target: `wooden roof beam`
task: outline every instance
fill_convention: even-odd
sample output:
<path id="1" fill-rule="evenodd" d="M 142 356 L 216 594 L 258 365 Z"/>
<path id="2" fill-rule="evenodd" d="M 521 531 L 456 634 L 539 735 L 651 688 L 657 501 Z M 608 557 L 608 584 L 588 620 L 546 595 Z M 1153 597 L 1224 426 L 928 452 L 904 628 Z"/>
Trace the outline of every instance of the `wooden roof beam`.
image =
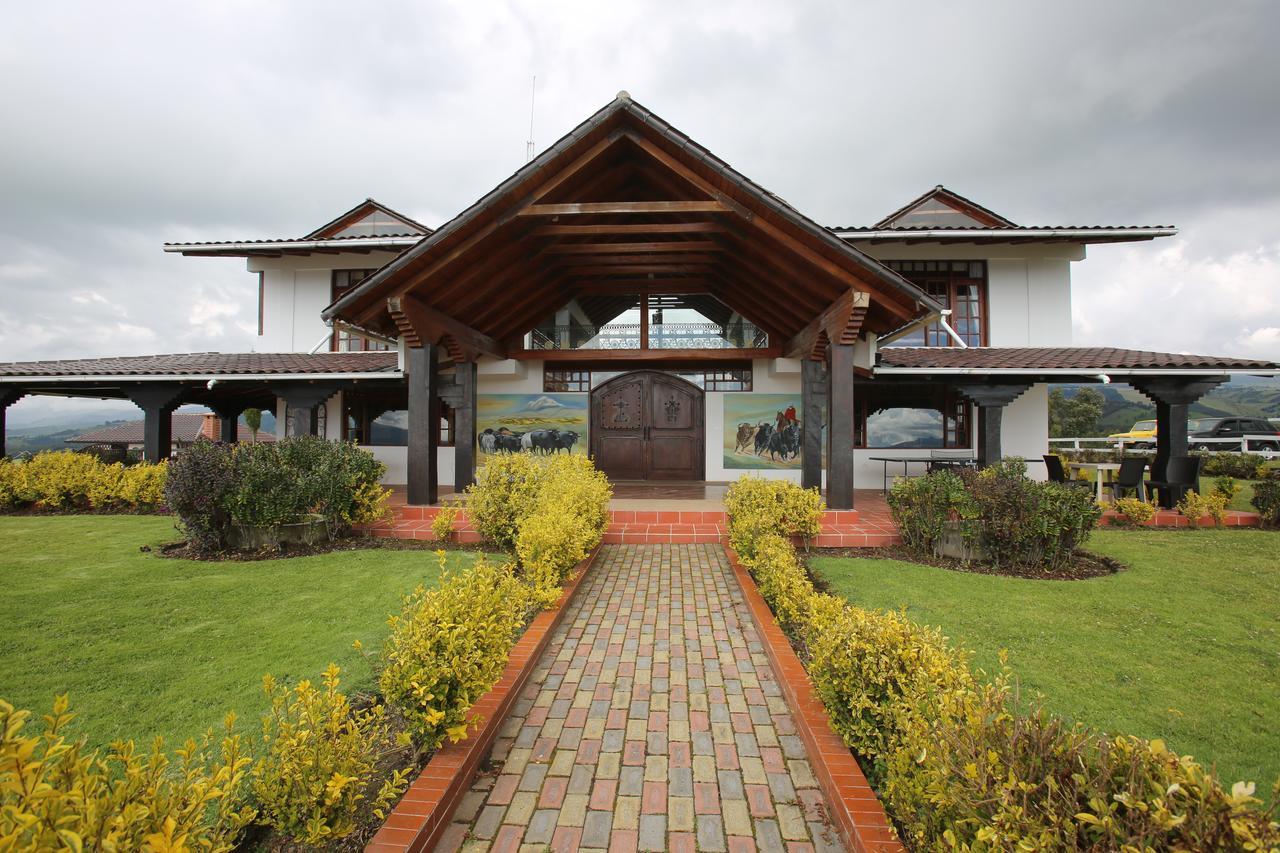
<path id="1" fill-rule="evenodd" d="M 863 291 L 850 290 L 840 297 L 783 346 L 784 357 L 814 359 L 824 348 L 823 335 L 828 342 L 840 344 L 854 344 L 857 340 L 871 304 L 870 294 Z"/>
<path id="2" fill-rule="evenodd" d="M 722 233 L 727 230 L 724 225 L 716 222 L 704 222 L 674 223 L 664 222 L 662 223 L 606 223 L 583 225 L 553 224 L 538 226 L 530 232 L 533 237 L 585 237 L 600 236 L 666 234 L 707 234 Z"/>
<path id="3" fill-rule="evenodd" d="M 647 264 L 664 264 L 668 263 L 679 264 L 716 264 L 720 259 L 710 254 L 690 254 L 674 257 L 667 257 L 645 253 L 630 255 L 609 255 L 603 256 L 577 255 L 563 256 L 554 258 L 554 263 L 567 267 L 598 265 L 605 266 Z"/>
<path id="4" fill-rule="evenodd" d="M 478 355 L 483 354 L 502 359 L 507 358 L 506 348 L 496 340 L 459 321 L 452 317 L 431 307 L 414 295 L 388 298 L 387 305 L 388 311 L 402 329 L 406 323 L 420 342 L 438 344 L 451 337 L 456 347 L 450 347 L 451 353 L 460 354 L 465 360 L 474 361 Z"/>
<path id="5" fill-rule="evenodd" d="M 526 217 L 548 217 L 586 215 L 637 214 L 655 215 L 697 213 L 727 213 L 731 210 L 723 201 L 665 201 L 576 203 L 558 204 L 530 204 L 517 211 L 517 216 Z"/>
<path id="6" fill-rule="evenodd" d="M 640 252 L 661 253 L 716 252 L 724 251 L 725 247 L 719 242 L 707 240 L 695 240 L 691 241 L 676 241 L 605 243 L 558 243 L 544 249 L 544 254 L 594 255 L 625 254 Z"/>

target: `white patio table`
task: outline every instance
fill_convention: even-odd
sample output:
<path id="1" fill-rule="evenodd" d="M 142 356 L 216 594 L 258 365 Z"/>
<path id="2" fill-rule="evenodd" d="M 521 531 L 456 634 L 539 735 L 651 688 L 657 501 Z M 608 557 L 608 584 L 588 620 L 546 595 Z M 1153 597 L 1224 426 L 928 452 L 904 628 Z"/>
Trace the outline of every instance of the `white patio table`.
<path id="1" fill-rule="evenodd" d="M 1071 462 L 1068 467 L 1072 470 L 1090 470 L 1094 471 L 1093 478 L 1096 482 L 1096 499 L 1101 504 L 1104 500 L 1104 482 L 1112 480 L 1114 476 L 1104 476 L 1104 472 L 1118 472 L 1121 464 L 1112 462 Z"/>

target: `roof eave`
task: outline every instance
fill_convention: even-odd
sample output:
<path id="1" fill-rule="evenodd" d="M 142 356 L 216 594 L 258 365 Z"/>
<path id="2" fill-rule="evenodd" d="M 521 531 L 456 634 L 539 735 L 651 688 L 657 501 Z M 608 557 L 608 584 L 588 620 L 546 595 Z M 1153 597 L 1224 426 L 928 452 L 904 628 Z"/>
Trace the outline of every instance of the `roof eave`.
<path id="1" fill-rule="evenodd" d="M 1141 241 L 1177 235 L 1178 229 L 1172 226 L 1135 226 L 1108 228 L 1045 228 L 1029 227 L 990 229 L 851 229 L 833 228 L 830 232 L 843 241 L 917 242 L 932 241 L 951 243 L 980 241 L 987 242 L 1016 241 L 1022 243 L 1040 240 L 1060 242 L 1068 241 L 1081 243 Z"/>

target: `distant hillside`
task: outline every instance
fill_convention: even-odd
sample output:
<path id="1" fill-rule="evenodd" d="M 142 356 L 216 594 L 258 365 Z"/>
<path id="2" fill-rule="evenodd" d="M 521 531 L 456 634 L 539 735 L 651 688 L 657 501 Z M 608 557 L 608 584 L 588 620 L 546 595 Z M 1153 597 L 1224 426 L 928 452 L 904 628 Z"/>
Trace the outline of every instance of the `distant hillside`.
<path id="1" fill-rule="evenodd" d="M 1191 417 L 1208 417 L 1241 416 L 1267 418 L 1280 418 L 1280 381 L 1245 377 L 1224 384 L 1192 406 L 1190 411 Z M 1092 388 L 1104 394 L 1104 408 L 1096 434 L 1102 436 L 1128 430 L 1136 420 L 1155 418 L 1154 404 L 1130 386 L 1117 383 L 1108 385 L 1065 384 L 1054 386 L 1062 389 L 1068 397 L 1084 386 Z"/>
<path id="2" fill-rule="evenodd" d="M 22 452 L 35 453 L 44 450 L 68 449 L 75 446 L 65 444 L 65 440 L 89 431 L 130 422 L 142 418 L 118 418 L 85 422 L 81 413 L 74 413 L 64 419 L 46 418 L 40 424 L 6 429 L 5 452 L 12 456 Z M 269 412 L 263 412 L 261 432 L 270 433 L 275 432 L 275 417 Z M 202 411 L 199 407 L 186 406 L 177 411 Z"/>

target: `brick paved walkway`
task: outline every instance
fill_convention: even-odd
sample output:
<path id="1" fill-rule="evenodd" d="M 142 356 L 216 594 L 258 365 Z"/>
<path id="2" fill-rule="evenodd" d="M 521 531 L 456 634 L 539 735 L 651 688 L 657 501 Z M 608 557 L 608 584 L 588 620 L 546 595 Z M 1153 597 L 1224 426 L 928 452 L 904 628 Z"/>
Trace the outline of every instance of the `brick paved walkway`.
<path id="1" fill-rule="evenodd" d="M 524 850 L 821 851 L 842 850 L 836 831 L 825 822 L 825 804 L 736 582 L 719 545 L 605 545 L 494 745 L 488 772 L 478 775 L 438 850 Z"/>

